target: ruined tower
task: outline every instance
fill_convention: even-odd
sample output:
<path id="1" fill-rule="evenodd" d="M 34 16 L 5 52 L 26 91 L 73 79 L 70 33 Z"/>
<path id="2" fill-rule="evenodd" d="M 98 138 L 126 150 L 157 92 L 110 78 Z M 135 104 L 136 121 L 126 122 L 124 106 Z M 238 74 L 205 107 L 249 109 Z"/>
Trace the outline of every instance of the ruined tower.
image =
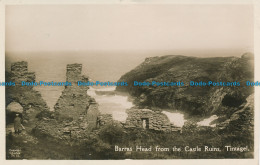
<path id="1" fill-rule="evenodd" d="M 67 65 L 66 80 L 67 81 L 72 83 L 72 85 L 77 85 L 77 82 L 82 80 L 82 74 L 81 76 L 82 68 L 82 64 L 78 64 L 76 63 L 74 64 L 69 64 Z"/>
<path id="2" fill-rule="evenodd" d="M 35 110 L 43 111 L 44 110 L 49 110 L 49 108 L 46 103 L 43 99 L 39 91 L 34 90 L 32 85 L 28 86 L 21 86 L 21 82 L 23 81 L 28 82 L 35 82 L 36 78 L 35 73 L 33 72 L 28 72 L 28 63 L 24 61 L 20 61 L 20 62 L 11 63 L 11 71 L 6 71 L 6 81 L 8 82 L 10 81 L 15 82 L 15 86 L 6 86 L 6 105 L 8 105 L 12 102 L 16 102 L 20 104 L 24 109 L 24 110 L 28 110 L 30 106 L 31 107 Z"/>
<path id="3" fill-rule="evenodd" d="M 12 77 L 12 81 L 16 82 L 16 84 L 20 84 L 22 82 L 20 81 L 30 82 L 34 82 L 36 78 L 35 73 L 33 72 L 28 72 L 28 63 L 24 61 L 20 61 L 22 62 L 16 62 L 11 64 L 11 71 Z"/>
<path id="4" fill-rule="evenodd" d="M 87 78 L 81 74 L 82 72 L 82 64 L 78 64 L 76 63 L 74 64 L 68 64 L 66 69 L 66 81 L 71 82 L 72 86 L 66 86 L 56 104 L 54 108 L 56 112 L 59 112 L 61 117 L 77 119 L 80 115 L 87 113 L 86 112 L 89 105 L 89 97 L 87 94 L 88 87 L 86 86 L 78 86 L 77 81 L 82 81 Z"/>

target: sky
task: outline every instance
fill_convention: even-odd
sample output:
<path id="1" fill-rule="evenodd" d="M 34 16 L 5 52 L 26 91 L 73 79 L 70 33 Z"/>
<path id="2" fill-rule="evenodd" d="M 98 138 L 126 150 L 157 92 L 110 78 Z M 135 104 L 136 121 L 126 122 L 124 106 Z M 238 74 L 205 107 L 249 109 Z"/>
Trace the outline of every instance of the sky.
<path id="1" fill-rule="evenodd" d="M 146 57 L 168 55 L 180 55 L 205 57 L 220 56 L 240 56 L 244 53 L 253 51 L 253 39 L 254 34 L 253 29 L 253 6 L 247 5 L 144 5 L 12 5 L 6 7 L 6 31 L 5 35 L 6 61 L 6 69 L 10 70 L 11 63 L 24 60 L 28 62 L 29 72 L 36 72 L 36 81 L 52 81 L 61 82 L 66 81 L 66 64 L 79 63 L 83 64 L 83 68 L 82 72 L 94 81 L 116 81 L 124 74 L 137 66 L 144 61 Z M 47 104 L 52 108 L 61 94 L 63 88 L 51 87 L 40 87 L 36 89 L 40 91 Z"/>
<path id="2" fill-rule="evenodd" d="M 36 72 L 38 78 L 52 80 L 50 79 L 64 80 L 65 70 L 67 64 L 74 63 L 83 63 L 83 72 L 95 80 L 107 80 L 116 81 L 124 74 L 137 66 L 144 61 L 146 57 L 168 55 L 180 55 L 205 57 L 218 56 L 241 56 L 244 52 L 253 52 L 253 6 L 247 5 L 166 5 L 153 5 L 149 4 L 135 5 L 99 5 L 90 5 L 10 5 L 6 7 L 6 68 L 10 70 L 10 63 L 23 60 L 27 61 L 31 70 Z"/>
<path id="3" fill-rule="evenodd" d="M 178 49 L 182 54 L 186 51 L 221 50 L 225 50 L 241 52 L 253 51 L 253 6 L 247 5 L 161 5 L 148 5 L 143 4 L 141 5 L 14 5 L 6 7 L 6 52 L 24 53 L 33 52 L 136 52 L 140 51 L 150 53 L 155 52 L 159 55 L 166 53 L 174 54 Z"/>

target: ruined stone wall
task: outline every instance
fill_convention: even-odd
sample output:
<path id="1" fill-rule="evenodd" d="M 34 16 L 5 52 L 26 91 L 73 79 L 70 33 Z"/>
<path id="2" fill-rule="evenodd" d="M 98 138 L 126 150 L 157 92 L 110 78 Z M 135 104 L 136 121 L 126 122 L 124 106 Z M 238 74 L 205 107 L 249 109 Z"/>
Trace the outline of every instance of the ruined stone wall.
<path id="1" fill-rule="evenodd" d="M 16 82 L 16 84 L 21 84 L 21 81 L 30 82 L 35 81 L 36 77 L 34 72 L 28 72 L 28 63 L 24 61 L 19 61 L 21 62 L 12 63 L 11 66 L 11 72 L 12 76 L 11 81 Z"/>
<path id="2" fill-rule="evenodd" d="M 113 119 L 112 114 L 103 114 L 99 116 L 100 120 L 100 126 L 107 125 L 108 124 L 112 124 L 113 123 Z"/>
<path id="3" fill-rule="evenodd" d="M 28 72 L 28 63 L 24 61 L 19 61 L 21 62 L 16 62 L 11 64 L 11 71 L 13 72 L 17 72 L 15 73 L 20 74 Z"/>
<path id="4" fill-rule="evenodd" d="M 81 89 L 73 88 L 65 88 L 57 102 L 54 107 L 54 108 L 57 113 L 58 111 L 60 116 L 64 116 L 65 118 L 67 117 L 72 119 L 76 119 L 82 114 L 86 114 L 86 110 L 87 110 L 89 105 L 88 100 L 89 98 L 86 92 L 79 90 Z"/>
<path id="5" fill-rule="evenodd" d="M 127 112 L 128 116 L 126 120 L 125 127 L 128 128 L 143 128 L 143 120 L 148 120 L 148 127 L 147 129 L 157 130 L 164 131 L 176 131 L 176 126 L 173 125 L 175 124 L 170 123 L 170 122 L 167 116 L 159 111 L 154 111 L 147 109 L 129 109 L 125 112 Z"/>
<path id="6" fill-rule="evenodd" d="M 78 63 L 74 64 L 68 64 L 67 66 L 66 79 L 67 81 L 72 83 L 74 84 L 81 80 L 82 80 L 82 74 L 81 76 L 82 68 L 82 64 L 77 64 Z"/>
<path id="7" fill-rule="evenodd" d="M 92 104 L 89 106 L 88 112 L 87 110 L 86 120 L 88 124 L 88 128 L 89 130 L 93 130 L 93 129 L 97 128 L 97 124 L 98 118 L 100 114 L 99 110 L 98 109 L 98 104 L 94 103 L 90 103 Z"/>
<path id="8" fill-rule="evenodd" d="M 80 115 L 82 115 L 86 114 L 91 102 L 91 97 L 87 95 L 88 86 L 78 86 L 77 83 L 78 81 L 87 80 L 86 76 L 81 75 L 82 68 L 82 64 L 68 64 L 67 66 L 66 79 L 67 81 L 72 83 L 72 86 L 66 86 L 66 87 L 63 91 L 55 106 L 54 105 L 55 112 L 58 112 L 60 117 L 63 118 L 67 118 L 72 120 L 76 120 L 78 119 Z"/>
<path id="9" fill-rule="evenodd" d="M 6 93 L 5 97 L 6 101 L 6 106 L 13 102 L 17 102 L 18 103 L 22 106 L 23 110 L 22 114 L 23 116 L 24 123 L 26 122 L 25 121 L 29 122 L 34 120 L 36 114 L 42 111 L 46 111 L 50 110 L 46 103 L 43 99 L 39 91 L 34 90 L 32 86 L 21 86 L 21 81 L 30 82 L 34 82 L 36 78 L 34 72 L 28 72 L 28 63 L 24 61 L 19 61 L 21 62 L 16 62 L 11 64 L 11 71 L 6 71 L 5 77 L 6 81 L 7 82 L 11 82 L 9 81 L 15 82 L 15 86 L 7 86 L 5 87 Z M 6 119 L 7 117 L 7 123 L 9 122 L 8 119 L 10 117 L 11 113 L 10 112 L 10 116 L 7 109 Z M 13 122 L 13 118 L 10 118 L 10 121 Z M 32 110 L 33 108 L 33 111 L 29 111 Z"/>

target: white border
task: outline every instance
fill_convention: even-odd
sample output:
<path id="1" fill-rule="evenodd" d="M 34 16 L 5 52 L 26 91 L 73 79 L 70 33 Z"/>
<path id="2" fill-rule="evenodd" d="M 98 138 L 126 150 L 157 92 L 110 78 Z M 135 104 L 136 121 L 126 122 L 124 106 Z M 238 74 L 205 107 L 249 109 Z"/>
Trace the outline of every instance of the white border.
<path id="1" fill-rule="evenodd" d="M 104 163 L 113 165 L 120 164 L 147 164 L 151 165 L 156 164 L 178 164 L 192 165 L 196 164 L 221 165 L 229 164 L 244 165 L 253 165 L 258 164 L 259 154 L 259 121 L 260 117 L 259 113 L 260 99 L 260 87 L 255 88 L 255 146 L 255 159 L 190 159 L 154 160 L 5 160 L 5 88 L 0 87 L 0 92 L 0 158 L 0 164 L 5 165 L 14 164 L 18 164 L 20 165 L 24 163 L 27 165 L 32 164 L 50 164 L 48 165 L 57 164 L 65 164 L 63 165 L 72 164 L 104 164 Z M 0 0 L 0 65 L 1 69 L 0 76 L 0 81 L 4 81 L 5 79 L 4 75 L 5 71 L 5 5 L 10 5 L 47 4 L 65 4 L 69 5 L 72 4 L 156 4 L 223 4 L 253 4 L 254 6 L 255 19 L 254 34 L 255 73 L 255 81 L 260 81 L 260 73 L 259 75 L 260 67 L 259 63 L 260 61 L 260 51 L 259 47 L 260 43 L 259 39 L 260 33 L 260 1 L 256 0 Z"/>

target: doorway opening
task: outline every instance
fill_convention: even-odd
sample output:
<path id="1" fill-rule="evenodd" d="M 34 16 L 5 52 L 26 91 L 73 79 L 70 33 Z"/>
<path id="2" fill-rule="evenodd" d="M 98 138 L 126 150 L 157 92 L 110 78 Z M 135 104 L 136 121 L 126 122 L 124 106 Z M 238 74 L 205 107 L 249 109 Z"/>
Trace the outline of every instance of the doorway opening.
<path id="1" fill-rule="evenodd" d="M 149 119 L 147 118 L 141 118 L 142 122 L 142 127 L 145 129 L 149 129 Z"/>

